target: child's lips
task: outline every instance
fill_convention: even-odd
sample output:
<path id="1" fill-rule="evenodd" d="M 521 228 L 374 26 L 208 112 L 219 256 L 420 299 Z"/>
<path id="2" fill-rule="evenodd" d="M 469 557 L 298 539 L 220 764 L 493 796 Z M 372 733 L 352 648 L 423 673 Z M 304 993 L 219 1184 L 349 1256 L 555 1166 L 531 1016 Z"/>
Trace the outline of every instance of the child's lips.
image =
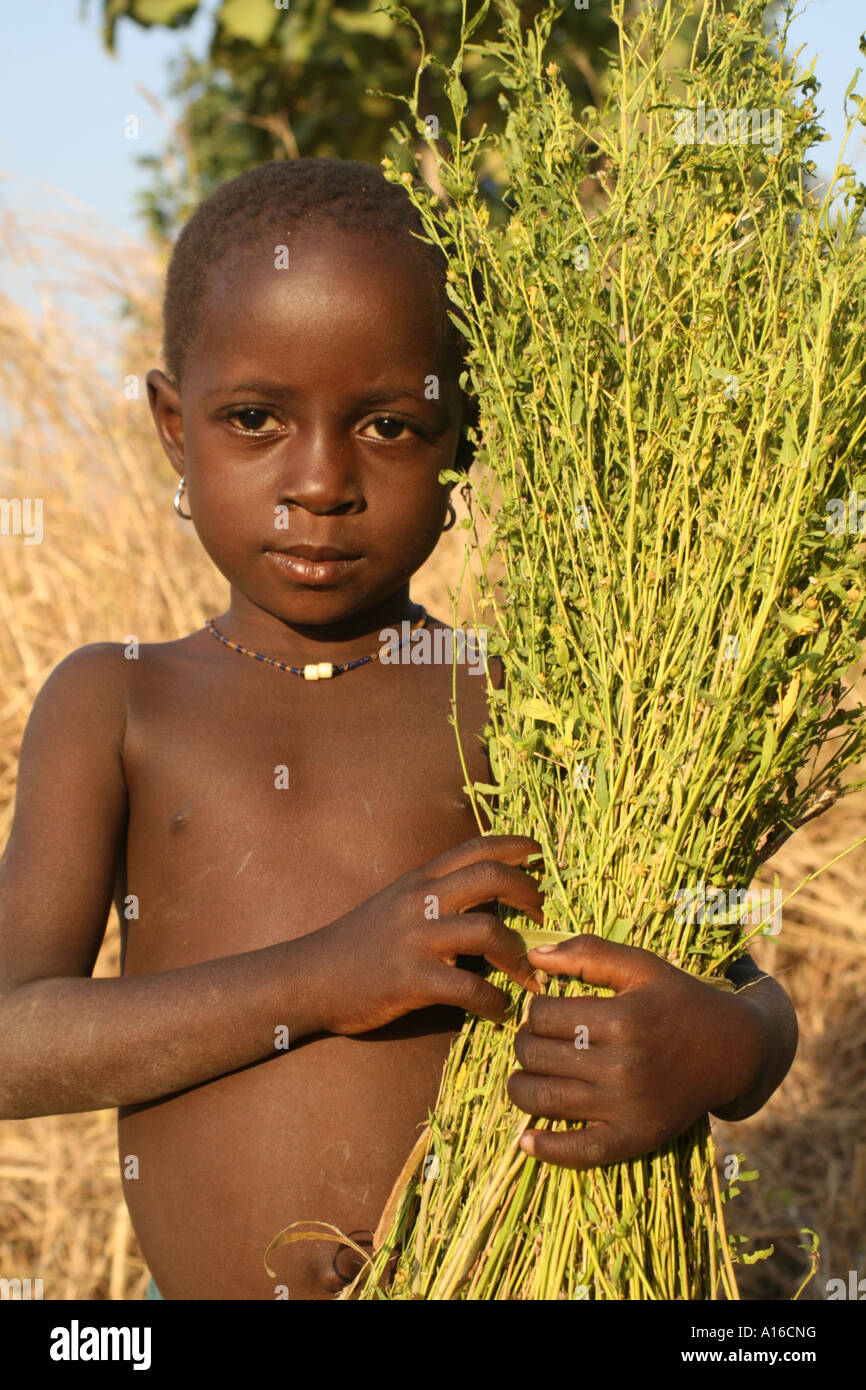
<path id="1" fill-rule="evenodd" d="M 362 558 L 325 547 L 296 546 L 292 548 L 293 552 L 270 550 L 266 552 L 282 573 L 287 577 L 308 586 L 327 587 L 340 582 Z"/>
<path id="2" fill-rule="evenodd" d="M 304 543 L 296 543 L 280 549 L 278 553 L 282 553 L 298 557 L 315 562 L 319 562 L 357 558 L 353 553 L 329 546 L 316 546 Z"/>

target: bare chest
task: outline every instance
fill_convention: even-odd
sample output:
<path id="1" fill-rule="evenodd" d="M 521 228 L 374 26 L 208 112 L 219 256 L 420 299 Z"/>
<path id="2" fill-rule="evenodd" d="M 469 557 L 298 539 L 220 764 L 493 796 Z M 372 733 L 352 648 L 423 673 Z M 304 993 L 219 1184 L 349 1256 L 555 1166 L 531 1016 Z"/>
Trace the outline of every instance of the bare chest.
<path id="1" fill-rule="evenodd" d="M 365 672 L 351 673 L 313 691 L 286 673 L 244 666 L 218 685 L 205 670 L 185 683 L 151 680 L 131 718 L 126 759 L 130 809 L 121 905 L 127 944 L 125 968 L 129 974 L 171 968 L 292 938 L 332 921 L 401 875 L 479 831 L 469 803 L 451 711 L 451 672 L 422 669 L 378 671 L 362 685 Z M 480 735 L 486 707 L 479 682 L 463 677 L 463 700 L 458 692 L 459 728 L 469 777 L 485 781 L 490 775 Z"/>

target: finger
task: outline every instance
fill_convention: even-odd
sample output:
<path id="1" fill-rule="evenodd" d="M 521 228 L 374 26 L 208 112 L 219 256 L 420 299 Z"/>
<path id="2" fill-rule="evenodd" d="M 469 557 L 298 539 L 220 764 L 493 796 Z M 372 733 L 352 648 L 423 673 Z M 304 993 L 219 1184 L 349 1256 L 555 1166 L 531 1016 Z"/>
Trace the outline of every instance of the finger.
<path id="1" fill-rule="evenodd" d="M 491 859 L 480 861 L 460 868 L 436 881 L 441 910 L 451 913 L 458 913 L 491 901 L 497 901 L 522 911 L 541 926 L 544 922 L 542 894 L 535 879 L 523 869 Z"/>
<path id="2" fill-rule="evenodd" d="M 527 953 L 534 965 L 552 975 L 558 974 L 567 975 L 597 986 L 622 991 L 656 978 L 666 964 L 647 950 L 609 941 L 596 935 L 582 934 L 553 947 L 535 947 Z"/>
<path id="3" fill-rule="evenodd" d="M 577 1170 L 582 1170 L 624 1161 L 640 1156 L 640 1143 L 602 1121 L 597 1121 L 577 1130 L 552 1131 L 527 1129 L 521 1137 L 520 1146 L 524 1151 L 542 1161 Z"/>
<path id="4" fill-rule="evenodd" d="M 538 1075 L 572 1078 L 598 1085 L 604 1071 L 604 1060 L 597 1045 L 593 1047 L 588 1045 L 582 1033 L 568 1041 L 537 1036 L 525 1023 L 515 1034 L 514 1050 L 516 1059 L 524 1071 Z"/>
<path id="5" fill-rule="evenodd" d="M 536 970 L 528 961 L 515 934 L 507 929 L 494 913 L 457 913 L 438 920 L 436 935 L 431 934 L 433 947 L 442 959 L 453 965 L 457 954 L 481 956 L 495 968 L 503 971 L 518 984 L 537 995 L 541 993 L 541 986 L 536 977 Z"/>
<path id="6" fill-rule="evenodd" d="M 541 1037 L 579 1041 L 582 1047 L 594 1042 L 607 1043 L 615 1041 L 625 1008 L 618 997 L 556 997 L 544 995 L 539 991 L 539 998 L 531 1003 L 527 1023 L 532 1032 Z"/>
<path id="7" fill-rule="evenodd" d="M 538 841 L 528 836 L 484 835 L 475 837 L 448 850 L 424 867 L 431 878 L 442 878 L 460 869 L 485 860 L 495 860 L 512 865 L 528 865 L 531 856 L 537 856 L 536 865 L 541 866 L 542 849 Z"/>
<path id="8" fill-rule="evenodd" d="M 510 1002 L 505 992 L 495 987 L 478 975 L 455 968 L 442 965 L 435 969 L 434 986 L 436 1002 L 456 1007 L 494 1022 L 502 1022 L 507 1015 Z"/>
<path id="9" fill-rule="evenodd" d="M 513 1104 L 531 1116 L 574 1121 L 598 1120 L 601 1106 L 605 1103 L 603 1095 L 599 1088 L 586 1081 L 554 1076 L 542 1076 L 522 1071 L 516 1071 L 510 1074 L 507 1083 L 507 1093 Z"/>

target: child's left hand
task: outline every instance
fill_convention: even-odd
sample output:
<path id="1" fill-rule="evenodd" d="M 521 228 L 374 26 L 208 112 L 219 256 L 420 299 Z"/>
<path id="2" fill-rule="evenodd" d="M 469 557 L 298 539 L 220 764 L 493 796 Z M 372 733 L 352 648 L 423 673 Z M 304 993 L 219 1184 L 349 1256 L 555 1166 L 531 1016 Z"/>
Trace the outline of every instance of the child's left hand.
<path id="1" fill-rule="evenodd" d="M 523 1070 L 511 1073 L 507 1093 L 514 1104 L 534 1117 L 587 1122 L 583 1129 L 566 1131 L 526 1130 L 520 1145 L 535 1157 L 564 1167 L 581 1169 L 625 1160 L 655 1151 L 709 1111 L 724 1119 L 740 1119 L 760 1108 L 785 1075 L 796 1051 L 796 1019 L 787 996 L 770 976 L 762 975 L 748 957 L 730 973 L 757 981 L 741 994 L 717 988 L 681 972 L 649 951 L 586 935 L 552 949 L 536 948 L 528 953 L 530 964 L 551 974 L 568 975 L 617 992 L 611 997 L 557 998 L 538 996 L 531 1002 L 528 1019 L 515 1036 L 515 1054 Z"/>

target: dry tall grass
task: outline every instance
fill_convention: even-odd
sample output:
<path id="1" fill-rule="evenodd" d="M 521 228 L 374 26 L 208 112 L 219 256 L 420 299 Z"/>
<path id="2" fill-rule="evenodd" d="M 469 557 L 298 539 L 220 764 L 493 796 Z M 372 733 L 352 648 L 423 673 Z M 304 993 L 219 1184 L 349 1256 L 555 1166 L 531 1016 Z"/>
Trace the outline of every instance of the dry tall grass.
<path id="1" fill-rule="evenodd" d="M 44 541 L 31 547 L 19 536 L 0 537 L 0 842 L 5 843 L 11 819 L 20 738 L 36 693 L 55 664 L 79 645 L 101 640 L 168 640 L 192 631 L 225 606 L 227 587 L 171 504 L 176 481 L 158 449 L 147 406 L 143 375 L 157 361 L 160 264 L 147 249 L 96 240 L 90 229 L 29 227 L 7 216 L 2 232 L 7 252 L 29 271 L 77 288 L 79 311 L 69 314 L 51 291 L 34 311 L 0 295 L 0 424 L 4 453 L 0 471 L 0 497 L 43 499 Z M 866 848 L 821 876 L 786 912 L 782 935 L 755 950 L 761 964 L 779 973 L 799 1009 L 803 1042 L 791 1076 L 762 1114 L 739 1126 L 715 1126 L 721 1152 L 746 1152 L 748 1166 L 762 1171 L 730 1208 L 730 1229 L 777 1245 L 778 1257 L 742 1272 L 744 1295 L 788 1298 L 809 1267 L 797 1231 L 811 1226 L 822 1236 L 823 1264 L 803 1297 L 820 1297 L 826 1278 L 865 1268 L 863 1218 L 866 1201 L 866 920 L 856 890 Z M 117 1168 L 113 1111 L 0 1124 L 0 1277 L 42 1278 L 45 1298 L 132 1299 L 142 1297 L 148 1276 L 126 1213 Z M 774 861 L 786 890 L 861 834 L 866 794 L 804 829 Z M 447 622 L 452 612 L 446 589 L 456 584 L 462 556 L 462 532 L 448 533 L 413 585 L 414 596 Z M 95 973 L 117 973 L 117 924 L 113 912 Z M 135 314 L 134 331 L 102 312 L 122 300 Z M 464 597 L 457 618 L 473 617 Z"/>

